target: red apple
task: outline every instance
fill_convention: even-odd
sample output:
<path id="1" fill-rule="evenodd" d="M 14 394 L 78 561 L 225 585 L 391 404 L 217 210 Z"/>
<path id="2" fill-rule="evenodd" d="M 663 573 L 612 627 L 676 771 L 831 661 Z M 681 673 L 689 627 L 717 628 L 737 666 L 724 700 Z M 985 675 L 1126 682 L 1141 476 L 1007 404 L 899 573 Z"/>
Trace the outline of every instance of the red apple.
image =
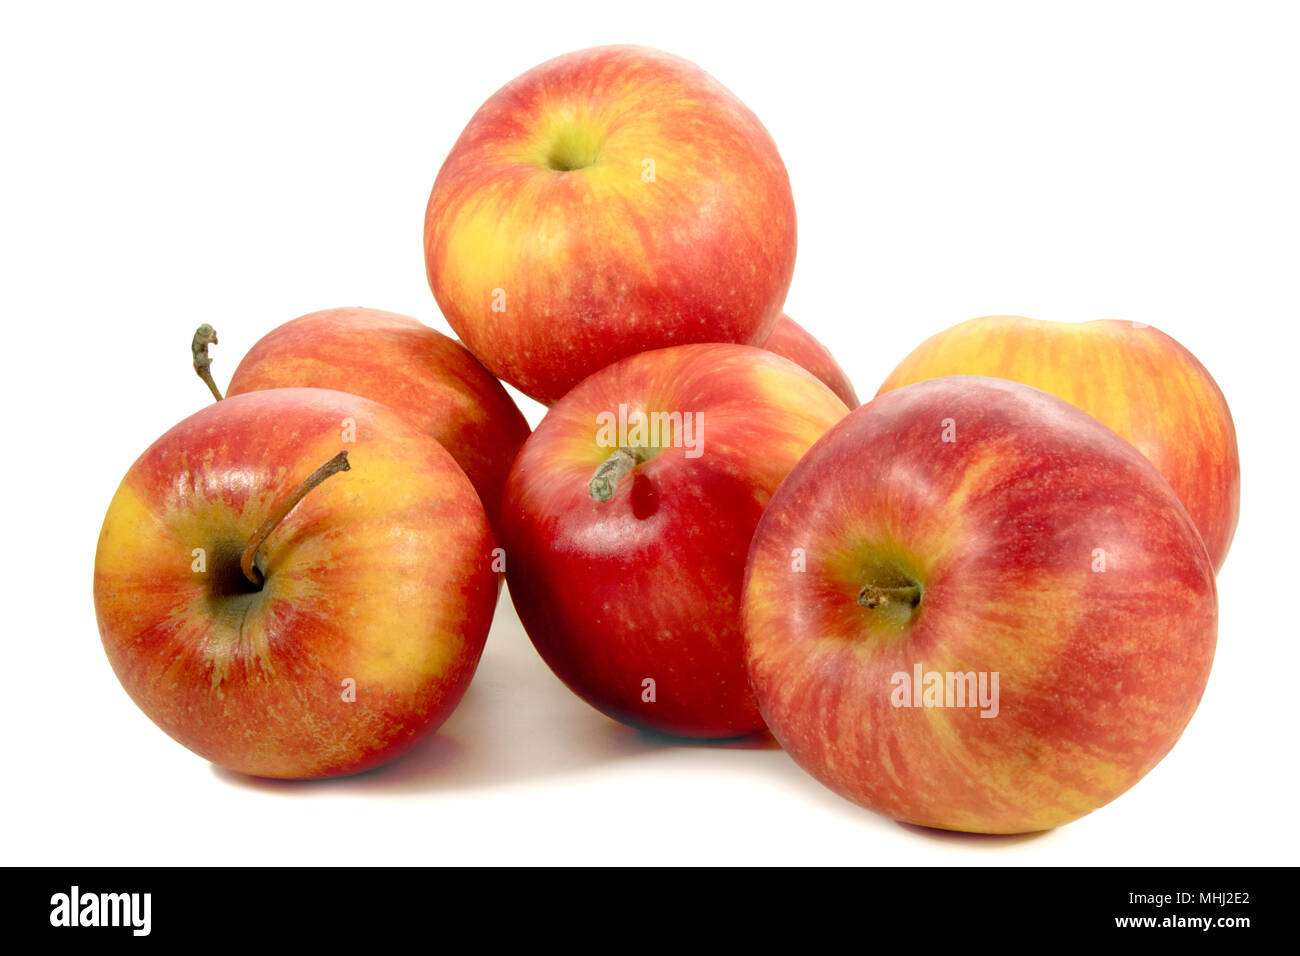
<path id="1" fill-rule="evenodd" d="M 758 348 L 730 344 L 684 345 L 637 355 L 592 375 L 552 407 L 515 460 L 502 506 L 509 590 L 525 628 L 546 663 L 573 691 L 609 716 L 633 725 L 682 736 L 712 738 L 743 735 L 763 728 L 745 673 L 739 619 L 740 590 L 750 536 L 772 492 L 798 459 L 848 409 L 828 388 L 795 364 Z M 656 434 L 637 432 L 637 423 L 658 422 Z"/>
<path id="2" fill-rule="evenodd" d="M 251 775 L 288 778 L 328 777 L 364 771 L 395 758 L 450 715 L 472 677 L 492 619 L 499 579 L 493 571 L 493 537 L 478 498 L 465 475 L 441 446 L 389 408 L 358 396 L 320 389 L 275 389 L 229 398 L 185 419 L 154 443 L 130 469 L 109 506 L 96 553 L 94 595 L 101 636 L 111 665 L 130 696 L 158 726 L 194 752 L 220 765 Z M 351 469 L 324 480 L 293 505 L 309 474 L 343 450 Z M 258 547 L 256 537 L 275 525 Z"/>
<path id="3" fill-rule="evenodd" d="M 786 171 L 768 131 L 737 98 L 695 65 L 666 53 L 634 46 L 610 46 L 570 53 L 542 64 L 501 88 L 473 116 L 437 175 L 427 208 L 424 241 L 428 279 L 435 298 L 457 335 L 489 370 L 548 405 L 589 374 L 623 357 L 645 350 L 692 342 L 763 343 L 779 317 L 793 271 L 796 241 L 795 210 Z"/>
<path id="4" fill-rule="evenodd" d="M 830 388 L 851 409 L 858 407 L 860 403 L 850 380 L 826 347 L 809 332 L 782 313 L 779 321 L 762 347 L 794 362 L 812 373 Z"/>
<path id="5" fill-rule="evenodd" d="M 510 465 L 529 432 L 528 424 L 504 388 L 461 344 L 410 317 L 368 308 L 339 308 L 312 313 L 283 324 L 257 342 L 236 369 L 228 388 L 228 396 L 278 387 L 318 387 L 350 392 L 389 406 L 420 431 L 438 440 L 466 473 L 494 521 Z"/>
<path id="6" fill-rule="evenodd" d="M 881 395 L 835 426 L 792 471 L 768 506 L 754 537 L 744 591 L 744 633 L 750 677 L 768 727 L 796 761 L 823 783 L 855 802 L 901 821 L 930 827 L 996 833 L 1035 831 L 1067 823 L 1114 799 L 1142 778 L 1174 745 L 1196 708 L 1208 679 L 1216 639 L 1217 607 L 1213 567 L 1192 521 L 1164 479 L 1136 449 L 1086 413 L 1037 389 L 998 379 L 961 376 L 936 379 Z"/>
<path id="7" fill-rule="evenodd" d="M 1223 394 L 1204 366 L 1178 342 L 1153 327 L 1137 323 L 1109 320 L 1075 323 L 1042 321 L 1013 316 L 988 316 L 961 323 L 928 339 L 899 364 L 879 390 L 883 392 L 930 378 L 959 374 L 986 375 L 1020 382 L 1045 390 L 1085 410 L 1141 450 L 1169 482 L 1190 513 L 1208 549 L 1216 571 L 1221 568 L 1234 535 L 1239 513 L 1240 475 L 1234 424 Z"/>

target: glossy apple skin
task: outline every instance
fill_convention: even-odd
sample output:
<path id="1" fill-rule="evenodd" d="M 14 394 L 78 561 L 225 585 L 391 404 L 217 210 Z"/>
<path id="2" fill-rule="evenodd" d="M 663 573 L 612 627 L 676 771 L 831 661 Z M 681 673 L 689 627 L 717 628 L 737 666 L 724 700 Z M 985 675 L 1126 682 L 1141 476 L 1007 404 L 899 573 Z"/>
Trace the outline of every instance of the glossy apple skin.
<path id="1" fill-rule="evenodd" d="M 99 538 L 93 595 L 105 652 L 126 692 L 159 727 L 198 755 L 244 774 L 282 778 L 332 777 L 371 769 L 401 754 L 450 715 L 473 676 L 491 621 L 500 580 L 491 567 L 493 540 L 485 514 L 469 481 L 444 449 L 385 406 L 338 391 L 281 388 L 237 396 L 207 407 L 167 432 L 132 466 L 112 500 Z M 341 450 L 348 450 L 351 470 L 332 476 L 310 492 L 273 532 L 259 552 L 265 587 L 251 594 L 237 566 L 244 544 L 270 511 L 311 472 Z M 194 571 L 194 548 L 206 549 L 206 571 Z M 355 703 L 343 701 L 346 679 L 355 680 Z M 348 418 L 356 423 L 355 442 L 341 437 Z"/>
<path id="2" fill-rule="evenodd" d="M 762 347 L 790 360 L 809 371 L 830 388 L 851 409 L 858 407 L 860 402 L 850 380 L 826 347 L 804 328 L 782 313 L 777 325 Z"/>
<path id="3" fill-rule="evenodd" d="M 786 170 L 771 137 L 753 113 L 704 71 L 681 58 L 643 47 L 613 46 L 578 51 L 543 63 L 501 88 L 473 116 L 438 173 L 427 207 L 424 242 L 428 278 L 434 297 L 457 335 L 491 371 L 542 403 L 551 404 L 590 373 L 636 352 L 692 342 L 763 343 L 776 323 L 792 276 L 796 246 L 795 209 Z M 592 160 L 580 168 L 554 168 L 558 156 L 573 164 Z M 654 160 L 654 182 L 646 182 L 646 160 Z"/>
<path id="4" fill-rule="evenodd" d="M 281 325 L 259 340 L 236 368 L 226 394 L 232 396 L 270 388 L 315 387 L 349 392 L 387 405 L 421 431 L 437 440 L 456 460 L 478 492 L 490 517 L 495 519 L 509 468 L 530 431 L 525 419 L 503 386 L 459 343 L 411 317 L 369 308 L 336 308 L 308 314 Z"/>
<path id="5" fill-rule="evenodd" d="M 681 346 L 634 356 L 593 375 L 550 408 L 518 457 L 507 486 L 503 518 L 509 588 L 521 621 L 544 660 L 570 689 L 607 715 L 631 725 L 685 737 L 722 738 L 757 732 L 764 725 L 747 682 L 741 646 L 739 596 L 749 539 L 765 504 L 782 478 L 819 436 L 848 411 L 840 400 L 810 373 L 757 347 L 714 344 Z M 703 413 L 702 454 L 689 459 L 683 447 L 664 448 L 625 477 L 611 500 L 597 503 L 588 496 L 588 482 L 612 449 L 597 444 L 597 414 L 616 410 L 621 402 L 637 410 Z M 655 681 L 656 701 L 642 700 L 645 679 Z"/>
<path id="6" fill-rule="evenodd" d="M 1219 387 L 1201 363 L 1175 340 L 1151 326 L 1111 319 L 1069 324 L 1008 316 L 990 316 L 966 321 L 927 340 L 902 361 L 881 387 L 880 393 L 926 379 L 949 375 L 985 375 L 1022 382 L 1053 394 L 1087 411 L 1142 451 L 1172 486 L 1191 515 L 1209 551 L 1216 573 L 1223 565 L 1237 525 L 1240 499 L 1240 472 L 1235 430 L 1229 408 Z"/>
<path id="7" fill-rule="evenodd" d="M 1202 698 L 1216 641 L 1217 607 L 1214 571 L 1190 517 L 1152 465 L 1135 449 L 1088 415 L 1051 395 L 1016 383 L 979 377 L 947 377 L 886 393 L 853 412 L 826 435 L 794 469 L 773 498 L 755 533 L 744 592 L 745 645 L 751 680 L 769 728 L 794 759 L 820 781 L 852 801 L 901 821 L 936 828 L 993 833 L 1027 832 L 1059 826 L 1106 804 L 1141 779 L 1172 748 Z M 919 662 L 925 671 L 999 672 L 999 713 L 986 719 L 977 708 L 894 707 L 892 674 L 913 672 Z M 860 587 L 897 570 L 924 588 L 915 617 L 892 618 L 857 603 Z M 791 570 L 794 548 L 806 549 L 806 571 Z M 945 419 L 955 422 L 955 442 L 941 441 Z M 1105 550 L 1105 571 L 1098 571 L 1096 548 Z"/>

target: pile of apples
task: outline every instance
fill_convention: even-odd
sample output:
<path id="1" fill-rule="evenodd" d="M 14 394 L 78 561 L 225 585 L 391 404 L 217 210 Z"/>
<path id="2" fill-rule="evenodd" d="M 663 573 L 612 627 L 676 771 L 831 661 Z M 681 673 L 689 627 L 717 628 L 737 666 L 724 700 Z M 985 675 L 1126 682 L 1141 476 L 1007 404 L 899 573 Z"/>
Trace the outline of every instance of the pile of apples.
<path id="1" fill-rule="evenodd" d="M 1055 827 L 1105 804 L 1137 782 L 1176 742 L 1202 698 L 1217 637 L 1216 583 L 1238 519 L 1239 470 L 1231 413 L 1210 374 L 1174 340 L 1150 327 L 1111 320 L 1070 325 L 996 316 L 965 322 L 920 344 L 864 406 L 829 352 L 781 312 L 795 264 L 795 210 L 786 171 L 769 133 L 739 100 L 692 63 L 644 47 L 603 47 L 558 57 L 513 80 L 479 108 L 440 169 L 426 209 L 424 247 L 430 288 L 459 343 L 408 317 L 358 307 L 311 313 L 269 332 L 238 365 L 223 399 L 210 371 L 211 327 L 195 334 L 194 365 L 219 400 L 163 434 L 129 470 L 108 510 L 96 554 L 94 597 L 104 648 L 127 693 L 167 733 L 202 757 L 250 775 L 310 779 L 357 773 L 392 760 L 447 719 L 467 688 L 483 649 L 504 575 L 526 633 L 561 682 L 612 719 L 687 739 L 770 733 L 804 769 L 847 798 L 906 823 L 1006 834 Z M 532 434 L 499 378 L 550 407 Z"/>

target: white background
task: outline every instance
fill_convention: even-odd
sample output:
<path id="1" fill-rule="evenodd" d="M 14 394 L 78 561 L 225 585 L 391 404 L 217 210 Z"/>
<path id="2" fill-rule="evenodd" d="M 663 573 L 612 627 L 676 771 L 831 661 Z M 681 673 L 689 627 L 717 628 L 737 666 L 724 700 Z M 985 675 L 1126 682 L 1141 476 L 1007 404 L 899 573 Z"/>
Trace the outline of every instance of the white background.
<path id="1" fill-rule="evenodd" d="M 1300 249 L 1299 20 L 1286 4 L 732 4 L 567 2 L 562 4 L 6 5 L 0 17 L 0 261 L 3 278 L 4 497 L 3 862 L 44 864 L 465 862 L 1218 863 L 1296 862 L 1297 522 L 1295 402 Z M 217 770 L 161 734 L 122 692 L 101 651 L 90 595 L 94 548 L 103 513 L 122 474 L 155 437 L 208 400 L 187 353 L 192 328 L 206 320 L 220 329 L 214 372 L 223 386 L 242 353 L 271 326 L 318 308 L 358 304 L 412 314 L 448 332 L 426 285 L 420 247 L 424 205 L 438 166 L 473 110 L 505 81 L 554 54 L 606 42 L 644 42 L 694 59 L 740 96 L 770 128 L 789 168 L 799 215 L 799 256 L 787 310 L 832 349 L 865 399 L 921 339 L 967 317 L 1002 312 L 1056 319 L 1125 318 L 1162 327 L 1203 359 L 1228 396 L 1239 433 L 1244 488 L 1241 526 L 1221 577 L 1220 647 L 1204 702 L 1176 750 L 1130 793 L 1081 821 L 1042 836 L 985 838 L 917 831 L 867 813 L 824 790 L 777 749 L 669 745 L 621 728 L 571 696 L 536 657 L 504 595 L 476 681 L 443 732 L 393 767 L 353 780 L 298 785 L 250 781 Z"/>

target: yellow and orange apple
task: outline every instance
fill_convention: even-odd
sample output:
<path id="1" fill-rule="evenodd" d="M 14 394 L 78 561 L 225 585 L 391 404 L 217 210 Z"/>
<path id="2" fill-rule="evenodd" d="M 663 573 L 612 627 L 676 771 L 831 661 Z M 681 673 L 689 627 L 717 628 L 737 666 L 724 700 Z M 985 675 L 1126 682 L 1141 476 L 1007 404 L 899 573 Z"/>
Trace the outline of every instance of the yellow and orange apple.
<path id="1" fill-rule="evenodd" d="M 1037 387 L 1082 408 L 1142 451 L 1174 489 L 1190 513 L 1209 552 L 1216 572 L 1222 567 L 1237 525 L 1240 494 L 1240 471 L 1234 424 L 1223 394 L 1205 367 L 1178 342 L 1153 327 L 1126 321 L 1102 320 L 1080 323 L 1049 322 L 1013 316 L 988 316 L 961 323 L 928 339 L 903 360 L 881 386 L 881 393 L 930 378 L 966 374 L 1004 378 Z"/>
<path id="2" fill-rule="evenodd" d="M 389 408 L 361 397 L 320 389 L 272 389 L 226 399 L 201 410 L 164 434 L 133 464 L 112 500 L 100 534 L 95 564 L 94 599 L 103 645 L 117 677 L 136 704 L 165 732 L 199 755 L 232 770 L 265 777 L 308 778 L 345 775 L 373 768 L 401 754 L 451 714 L 473 675 L 492 619 L 500 579 L 492 567 L 494 543 L 486 515 L 468 479 L 443 447 Z"/>
<path id="3" fill-rule="evenodd" d="M 226 393 L 231 396 L 270 388 L 291 387 L 329 388 L 356 394 L 389 406 L 419 430 L 437 440 L 455 459 L 476 489 L 490 518 L 495 519 L 508 471 L 530 428 L 506 390 L 461 344 L 413 318 L 370 308 L 337 308 L 312 313 L 280 325 L 257 342 L 236 368 Z"/>
<path id="4" fill-rule="evenodd" d="M 795 467 L 767 506 L 753 539 L 744 592 L 744 637 L 752 685 L 770 729 L 797 763 L 841 795 L 898 820 L 929 827 L 993 833 L 1031 832 L 1067 823 L 1109 802 L 1139 781 L 1174 745 L 1195 711 L 1208 679 L 1216 640 L 1217 604 L 1214 571 L 1194 524 L 1166 481 L 1139 451 L 1085 412 L 1043 391 L 1000 379 L 953 375 L 882 394 L 842 419 Z"/>
<path id="5" fill-rule="evenodd" d="M 820 435 L 848 412 L 843 402 L 809 372 L 763 349 L 731 344 L 699 344 L 641 353 L 593 374 L 550 408 L 516 460 L 502 505 L 509 590 L 524 627 L 546 663 L 574 692 L 609 716 L 633 725 L 685 737 L 712 738 L 739 736 L 762 729 L 763 723 L 745 674 L 740 627 L 740 590 L 750 538 L 763 508 L 783 477 Z"/>
<path id="6" fill-rule="evenodd" d="M 428 279 L 435 298 L 456 334 L 490 371 L 544 404 L 554 402 L 585 376 L 619 359 L 641 351 L 692 342 L 764 343 L 777 321 L 792 276 L 796 243 L 795 211 L 787 173 L 770 135 L 751 111 L 700 67 L 672 55 L 633 45 L 582 50 L 548 61 L 512 81 L 491 97 L 471 119 L 437 175 L 426 210 L 424 245 Z"/>

